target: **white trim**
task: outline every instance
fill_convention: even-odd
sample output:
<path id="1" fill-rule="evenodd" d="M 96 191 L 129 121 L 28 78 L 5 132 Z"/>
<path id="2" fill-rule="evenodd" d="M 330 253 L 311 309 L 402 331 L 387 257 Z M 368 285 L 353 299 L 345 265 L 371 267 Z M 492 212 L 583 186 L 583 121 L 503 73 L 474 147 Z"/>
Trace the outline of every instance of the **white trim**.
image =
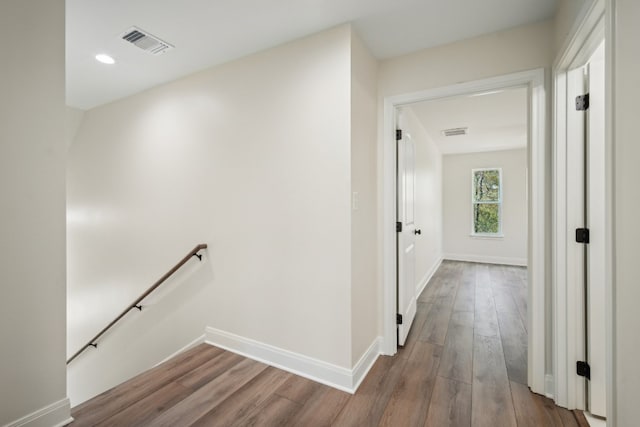
<path id="1" fill-rule="evenodd" d="M 443 258 L 441 255 L 423 277 L 416 287 L 416 296 L 420 296 L 431 279 L 435 273 L 441 265 L 443 260 Z"/>
<path id="2" fill-rule="evenodd" d="M 555 395 L 554 391 L 555 381 L 554 376 L 550 374 L 546 374 L 548 375 L 545 375 L 545 392 L 544 394 L 547 398 L 554 399 L 554 395 Z"/>
<path id="3" fill-rule="evenodd" d="M 395 209 L 396 192 L 395 185 L 395 120 L 396 108 L 405 104 L 510 87 L 528 87 L 529 97 L 528 162 L 529 204 L 528 255 L 529 311 L 528 322 L 528 384 L 534 392 L 542 394 L 544 390 L 546 332 L 545 328 L 546 254 L 546 234 L 545 217 L 546 211 L 545 188 L 546 181 L 545 164 L 547 139 L 546 126 L 546 111 L 544 69 L 540 68 L 496 77 L 411 93 L 386 97 L 383 101 L 383 133 L 378 142 L 382 165 L 381 188 L 381 218 L 382 251 L 383 311 L 382 315 L 383 333 L 382 352 L 392 356 L 397 350 L 395 317 L 396 307 L 396 252 Z"/>
<path id="4" fill-rule="evenodd" d="M 583 414 L 587 422 L 590 427 L 607 427 L 607 424 L 612 422 L 608 419 L 604 419 L 596 417 L 585 411 Z M 614 424 L 609 424 L 612 425 Z"/>
<path id="5" fill-rule="evenodd" d="M 554 238 L 552 245 L 552 277 L 553 291 L 552 295 L 553 307 L 552 325 L 553 335 L 554 396 L 555 404 L 572 409 L 584 409 L 584 382 L 575 375 L 575 363 L 581 355 L 584 344 L 582 325 L 582 288 L 576 283 L 575 272 L 579 270 L 575 265 L 569 222 L 572 209 L 568 187 L 569 183 L 568 164 L 570 157 L 567 134 L 568 130 L 568 89 L 571 83 L 569 71 L 585 64 L 603 40 L 605 28 L 604 20 L 605 8 L 605 0 L 594 0 L 585 4 L 576 21 L 573 34 L 554 62 L 553 73 L 554 98 L 553 131 L 553 187 L 552 231 Z M 605 185 L 607 189 L 611 189 L 611 157 L 609 152 L 605 168 L 608 181 Z M 609 284 L 611 275 L 610 249 L 607 253 L 608 270 L 606 273 Z M 606 218 L 607 236 L 611 235 L 611 215 Z M 609 214 L 612 200 L 605 200 Z M 611 104 L 608 99 L 605 109 L 608 113 Z M 607 334 L 611 334 L 608 327 Z"/>
<path id="6" fill-rule="evenodd" d="M 506 151 L 517 150 L 526 148 L 526 143 L 518 143 L 516 144 L 509 141 L 501 144 L 484 145 L 472 148 L 463 146 L 455 147 L 447 147 L 447 152 L 441 152 L 442 156 L 476 153 L 493 152 Z"/>
<path id="7" fill-rule="evenodd" d="M 504 239 L 504 234 L 488 234 L 484 233 L 486 234 L 470 234 L 469 237 L 473 239 L 484 240 L 499 240 Z"/>
<path id="8" fill-rule="evenodd" d="M 178 350 L 174 352 L 160 361 L 160 362 L 156 363 L 153 367 L 155 367 L 163 363 L 192 348 L 200 344 L 205 343 L 205 338 L 207 337 L 203 334 Z"/>
<path id="9" fill-rule="evenodd" d="M 352 369 L 341 367 L 310 357 L 217 329 L 208 326 L 205 330 L 205 342 L 210 344 L 295 374 L 349 393 L 354 393 L 380 353 L 380 337 L 376 338 L 368 349 Z"/>
<path id="10" fill-rule="evenodd" d="M 504 265 L 523 266 L 527 266 L 527 258 L 502 257 L 485 255 L 467 254 L 458 254 L 444 253 L 444 259 L 448 260 L 481 263 Z"/>
<path id="11" fill-rule="evenodd" d="M 614 317 L 615 307 L 615 288 L 616 284 L 614 264 L 615 254 L 615 230 L 614 217 L 615 211 L 614 178 L 615 162 L 614 155 L 617 143 L 614 136 L 615 117 L 616 117 L 614 98 L 615 82 L 615 33 L 614 29 L 616 12 L 616 0 L 606 1 L 605 12 L 605 100 L 605 195 L 605 207 L 606 211 L 605 228 L 605 279 L 609 284 L 606 288 L 605 302 L 606 364 L 607 419 L 610 426 L 615 426 L 617 421 L 617 413 L 615 405 L 617 395 L 616 386 L 617 379 L 616 368 L 613 362 L 616 357 L 615 349 L 617 340 Z"/>
<path id="12" fill-rule="evenodd" d="M 380 348 L 382 340 L 382 337 L 378 336 L 372 343 L 352 369 L 352 389 L 351 393 L 355 393 L 371 368 L 372 368 L 377 359 L 380 354 Z"/>
<path id="13" fill-rule="evenodd" d="M 4 427 L 61 427 L 71 423 L 73 419 L 70 414 L 70 402 L 68 398 L 66 398 L 38 410 L 19 419 L 5 425 Z"/>

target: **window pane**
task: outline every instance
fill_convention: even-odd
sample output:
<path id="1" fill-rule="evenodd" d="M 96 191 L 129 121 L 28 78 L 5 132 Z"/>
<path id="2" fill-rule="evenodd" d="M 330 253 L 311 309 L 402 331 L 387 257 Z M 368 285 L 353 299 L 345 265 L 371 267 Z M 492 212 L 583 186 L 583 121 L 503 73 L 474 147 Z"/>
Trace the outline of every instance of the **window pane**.
<path id="1" fill-rule="evenodd" d="M 495 170 L 483 170 L 474 172 L 474 201 L 500 201 L 500 178 L 499 171 L 494 169 Z"/>
<path id="2" fill-rule="evenodd" d="M 499 204 L 474 204 L 474 233 L 499 233 Z"/>

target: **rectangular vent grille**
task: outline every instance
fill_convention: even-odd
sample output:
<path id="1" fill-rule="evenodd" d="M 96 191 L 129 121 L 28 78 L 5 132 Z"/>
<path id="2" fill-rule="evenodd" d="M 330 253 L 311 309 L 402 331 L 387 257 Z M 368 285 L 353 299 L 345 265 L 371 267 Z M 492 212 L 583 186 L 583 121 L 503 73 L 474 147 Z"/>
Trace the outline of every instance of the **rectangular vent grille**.
<path id="1" fill-rule="evenodd" d="M 154 55 L 158 55 L 166 52 L 174 48 L 172 45 L 136 27 L 132 27 L 123 34 L 122 39 L 136 46 L 141 49 Z"/>
<path id="2" fill-rule="evenodd" d="M 466 135 L 467 133 L 467 127 L 463 127 L 461 128 L 457 128 L 447 129 L 442 131 L 442 134 L 447 137 L 453 136 Z"/>

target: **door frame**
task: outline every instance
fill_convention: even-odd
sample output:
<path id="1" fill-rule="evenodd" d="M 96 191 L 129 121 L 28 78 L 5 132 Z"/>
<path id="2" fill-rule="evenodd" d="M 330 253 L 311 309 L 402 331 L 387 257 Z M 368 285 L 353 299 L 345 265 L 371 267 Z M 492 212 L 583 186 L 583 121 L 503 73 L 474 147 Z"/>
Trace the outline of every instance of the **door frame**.
<path id="1" fill-rule="evenodd" d="M 395 151 L 395 116 L 397 107 L 418 102 L 520 86 L 528 88 L 528 217 L 528 317 L 527 321 L 528 339 L 528 384 L 535 393 L 545 394 L 545 358 L 548 336 L 545 321 L 546 276 L 545 271 L 549 251 L 546 251 L 546 189 L 547 121 L 545 73 L 542 68 L 499 76 L 416 92 L 385 97 L 383 101 L 383 137 L 379 140 L 382 165 L 382 210 L 381 221 L 382 233 L 383 339 L 381 350 L 383 354 L 392 355 L 397 352 L 396 331 L 396 236 L 395 228 L 396 194 L 395 171 L 396 156 Z"/>
<path id="2" fill-rule="evenodd" d="M 585 392 L 584 382 L 575 373 L 575 364 L 582 356 L 585 344 L 582 326 L 584 313 L 582 305 L 584 294 L 582 284 L 575 281 L 575 257 L 570 256 L 571 246 L 570 233 L 567 224 L 571 201 L 567 200 L 567 159 L 569 146 L 567 137 L 569 120 L 567 110 L 574 105 L 569 103 L 567 90 L 571 71 L 586 64 L 605 38 L 605 0 L 594 0 L 585 7 L 572 37 L 554 62 L 553 69 L 553 173 L 553 211 L 552 215 L 553 247 L 552 279 L 553 287 L 553 329 L 554 401 L 560 406 L 572 409 L 585 409 Z M 610 97 L 608 93 L 605 108 L 605 222 L 605 279 L 608 284 L 612 283 L 612 159 L 610 131 Z M 612 369 L 610 360 L 611 320 L 611 286 L 608 285 L 605 303 L 607 344 L 607 400 L 611 398 L 610 381 Z M 606 91 L 609 92 L 610 77 L 606 77 Z M 606 44 L 606 58 L 610 58 L 610 48 Z M 609 401 L 606 412 L 611 413 Z M 605 58 L 605 67 L 611 62 Z"/>

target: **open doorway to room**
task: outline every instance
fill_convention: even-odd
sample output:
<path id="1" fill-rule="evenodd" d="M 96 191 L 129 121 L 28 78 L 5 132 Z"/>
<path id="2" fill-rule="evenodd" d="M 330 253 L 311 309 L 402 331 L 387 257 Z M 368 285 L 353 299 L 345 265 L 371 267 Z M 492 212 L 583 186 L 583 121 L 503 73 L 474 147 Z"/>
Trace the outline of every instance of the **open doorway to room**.
<path id="1" fill-rule="evenodd" d="M 455 328 L 470 328 L 472 338 L 476 311 L 476 291 L 471 282 L 479 277 L 485 288 L 478 302 L 490 297 L 494 314 L 482 309 L 479 318 L 486 327 L 500 328 L 495 298 L 505 314 L 503 321 L 505 329 L 518 324 L 506 318 L 515 315 L 522 329 L 509 338 L 512 377 L 517 379 L 537 393 L 544 394 L 546 345 L 544 264 L 545 260 L 545 153 L 544 74 L 542 70 L 530 71 L 385 99 L 385 137 L 383 149 L 384 177 L 384 218 L 391 221 L 384 221 L 384 282 L 385 334 L 384 349 L 387 354 L 395 354 L 400 340 L 410 331 L 412 316 L 421 332 L 445 343 L 448 328 L 453 320 Z M 402 166 L 404 153 L 393 149 L 398 121 L 420 123 L 418 109 L 431 109 L 431 117 L 439 114 L 447 102 L 456 112 L 462 109 L 455 103 L 465 99 L 476 103 L 489 102 L 490 96 L 521 97 L 522 107 L 520 146 L 504 147 L 494 139 L 484 150 L 482 163 L 474 163 L 472 155 L 464 154 L 463 144 L 450 144 L 452 151 L 430 166 L 434 171 L 440 168 L 440 180 L 444 181 L 448 162 L 451 170 L 458 168 L 468 169 L 460 180 L 463 189 L 446 188 L 447 184 L 442 185 L 441 214 L 433 211 L 434 199 L 438 198 L 438 190 L 428 191 L 425 200 L 414 199 L 414 223 L 405 228 L 403 214 L 406 210 L 403 199 L 406 190 L 401 181 L 406 178 L 406 171 L 397 171 L 395 166 Z M 505 221 L 503 193 L 512 195 L 516 192 L 524 198 L 520 201 L 523 233 L 520 238 L 519 251 L 513 248 L 504 253 L 492 252 L 486 247 L 505 240 L 504 234 L 509 227 Z M 401 282 L 405 276 L 400 258 L 405 252 L 400 228 L 413 234 L 415 252 L 426 265 L 414 266 L 414 286 Z M 421 186 L 430 185 L 438 188 L 437 173 L 425 173 L 420 166 L 420 145 L 416 143 L 416 178 L 415 191 L 423 196 Z M 422 131 L 397 134 L 399 140 L 412 140 L 414 144 L 426 134 L 436 134 L 451 128 L 440 123 L 429 132 L 429 126 L 421 125 Z M 470 242 L 451 242 L 445 246 L 443 239 L 446 223 L 463 238 L 477 243 L 474 251 Z M 466 193 L 460 198 L 466 207 L 452 205 L 450 210 L 444 210 L 445 194 Z M 475 184 L 491 192 L 473 200 L 471 196 Z M 473 338 L 465 344 L 468 348 L 466 366 L 472 366 Z M 515 182 L 513 168 L 520 177 L 521 190 L 508 189 Z M 418 310 L 419 301 L 436 309 L 423 313 Z M 482 116 L 473 127 L 480 127 L 491 119 Z M 486 262 L 501 266 L 463 263 L 462 261 Z M 396 328 L 401 316 L 405 331 L 401 332 Z M 420 295 L 432 275 L 432 285 Z M 500 152 L 513 158 L 497 159 Z M 441 258 L 450 258 L 437 270 Z M 492 276 L 496 282 L 495 296 L 491 284 Z M 451 125 L 454 133 L 464 126 Z M 429 331 L 423 327 L 431 317 Z M 402 287 L 413 296 L 402 295 Z M 454 221 L 460 219 L 465 223 L 461 226 Z M 453 349 L 455 354 L 461 355 L 460 349 Z M 502 290 L 507 291 L 506 297 L 499 294 Z M 436 153 L 443 152 L 434 144 Z M 492 344 L 486 344 L 484 349 L 489 350 Z M 467 367 L 467 376 L 474 374 Z M 501 130 L 508 136 L 509 128 Z M 416 308 L 414 318 L 411 305 Z"/>
<path id="2" fill-rule="evenodd" d="M 492 401 L 500 401 L 502 410 L 488 416 L 508 424 L 514 416 L 512 393 L 527 393 L 527 188 L 528 90 L 524 85 L 414 103 L 398 107 L 397 159 L 398 311 L 402 319 L 398 326 L 398 345 L 408 358 L 419 340 L 442 348 L 437 376 L 455 389 L 467 388 L 473 396 L 474 404 L 491 414 Z M 481 392 L 490 383 L 502 386 Z M 483 415 L 478 412 L 472 417 L 479 423 Z"/>

